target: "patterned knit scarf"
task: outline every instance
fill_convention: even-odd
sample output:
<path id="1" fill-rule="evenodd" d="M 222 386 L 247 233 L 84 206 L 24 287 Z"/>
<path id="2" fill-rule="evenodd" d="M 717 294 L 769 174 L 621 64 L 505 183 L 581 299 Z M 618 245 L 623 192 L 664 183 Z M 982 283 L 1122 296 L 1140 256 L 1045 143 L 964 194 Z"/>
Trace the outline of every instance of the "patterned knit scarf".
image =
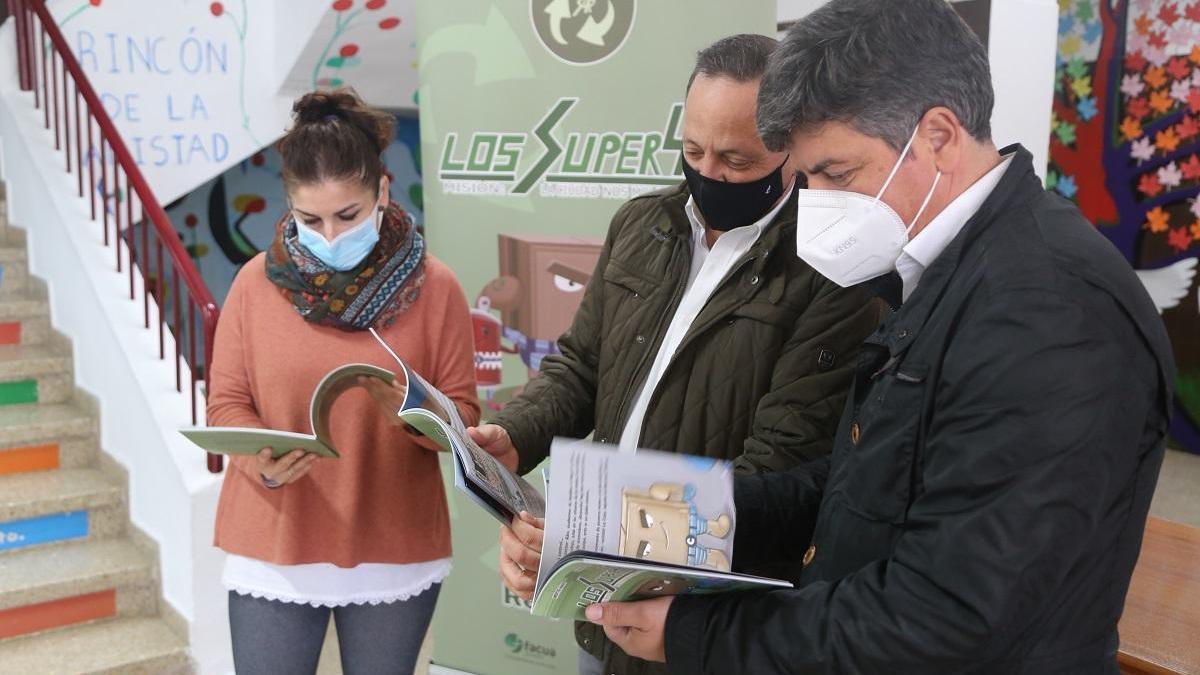
<path id="1" fill-rule="evenodd" d="M 385 211 L 378 244 L 357 267 L 341 272 L 328 267 L 298 242 L 297 225 L 289 213 L 277 225 L 276 235 L 267 252 L 266 271 L 268 279 L 278 287 L 306 321 L 349 331 L 365 330 L 370 327 L 388 327 L 416 300 L 425 277 L 425 243 L 408 213 L 393 204 Z"/>

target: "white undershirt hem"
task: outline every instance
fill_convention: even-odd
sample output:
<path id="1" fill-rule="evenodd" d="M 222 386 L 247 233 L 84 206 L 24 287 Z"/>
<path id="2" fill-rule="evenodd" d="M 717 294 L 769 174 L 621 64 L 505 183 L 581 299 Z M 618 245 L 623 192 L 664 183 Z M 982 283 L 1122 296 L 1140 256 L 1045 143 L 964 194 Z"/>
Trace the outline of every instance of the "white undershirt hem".
<path id="1" fill-rule="evenodd" d="M 428 590 L 445 579 L 451 571 L 451 558 L 446 558 L 425 562 L 405 564 L 364 563 L 353 568 L 340 568 L 327 562 L 297 565 L 279 565 L 251 558 L 227 554 L 221 581 L 226 589 L 245 596 L 287 603 L 308 604 L 314 607 L 341 607 L 351 605 L 376 605 L 408 600 Z"/>

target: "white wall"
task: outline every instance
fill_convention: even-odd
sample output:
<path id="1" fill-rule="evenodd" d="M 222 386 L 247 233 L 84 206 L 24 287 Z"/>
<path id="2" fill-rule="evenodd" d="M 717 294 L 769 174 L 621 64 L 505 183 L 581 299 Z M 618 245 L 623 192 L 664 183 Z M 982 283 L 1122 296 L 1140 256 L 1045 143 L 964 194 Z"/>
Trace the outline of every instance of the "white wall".
<path id="1" fill-rule="evenodd" d="M 281 88 L 290 72 L 297 67 L 300 56 L 314 38 L 315 31 L 331 7 L 331 3 L 297 3 L 286 11 L 277 12 L 273 25 L 275 44 L 273 52 L 273 86 L 277 89 Z"/>
<path id="2" fill-rule="evenodd" d="M 780 22 L 795 20 L 801 18 L 825 3 L 826 0 L 778 0 L 777 5 L 777 15 Z"/>
<path id="3" fill-rule="evenodd" d="M 1048 166 L 1055 65 L 1057 49 L 1058 9 L 1056 0 L 993 0 L 990 29 L 989 53 L 996 96 L 996 104 L 992 119 L 993 137 L 998 146 L 1019 142 L 1034 155 L 1034 168 L 1043 180 Z"/>
<path id="4" fill-rule="evenodd" d="M 27 230 L 31 273 L 49 281 L 52 322 L 57 329 L 72 339 L 77 384 L 100 399 L 102 448 L 128 470 L 131 520 L 160 544 L 163 597 L 190 624 L 190 647 L 202 673 L 231 673 L 232 668 L 223 590 L 220 585 L 221 553 L 211 546 L 212 529 L 221 478 L 207 472 L 204 454 L 174 431 L 191 423 L 189 397 L 176 391 L 172 359 L 158 360 L 157 331 L 143 329 L 142 303 L 128 300 L 128 277 L 115 272 L 113 251 L 103 247 L 99 228 L 89 217 L 87 202 L 76 198 L 76 178 L 64 173 L 62 162 L 33 107 L 32 94 L 14 91 L 11 78 L 0 72 L 0 135 L 10 223 Z M 12 50 L 8 36 L 0 36 L 0 50 Z M 173 354 L 175 346 L 167 332 L 167 354 Z"/>

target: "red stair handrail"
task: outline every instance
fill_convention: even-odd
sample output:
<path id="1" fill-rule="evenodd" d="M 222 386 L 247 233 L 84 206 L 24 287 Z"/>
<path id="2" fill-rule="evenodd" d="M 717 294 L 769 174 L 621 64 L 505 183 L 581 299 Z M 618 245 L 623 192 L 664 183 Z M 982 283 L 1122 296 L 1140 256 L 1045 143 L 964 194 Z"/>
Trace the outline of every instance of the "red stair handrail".
<path id="1" fill-rule="evenodd" d="M 164 328 L 168 327 L 167 309 L 174 309 L 170 328 L 175 338 L 176 387 L 181 393 L 184 381 L 179 364 L 184 359 L 190 372 L 192 422 L 197 423 L 197 373 L 202 369 L 206 393 L 215 332 L 219 311 L 211 293 L 181 242 L 171 221 L 156 198 L 54 20 L 43 0 L 9 0 L 9 8 L 15 22 L 20 89 L 34 92 L 35 107 L 43 110 L 46 130 L 53 124 L 56 149 L 65 149 L 66 171 L 77 175 L 79 197 L 84 194 L 84 163 L 86 159 L 92 220 L 96 220 L 97 192 L 101 193 L 104 244 L 109 246 L 109 201 L 111 197 L 117 272 L 122 272 L 122 246 L 128 246 L 130 300 L 136 300 L 135 266 L 141 275 L 145 327 L 150 329 L 150 296 L 154 295 L 157 305 L 160 359 L 165 359 Z M 74 172 L 72 168 L 71 105 L 68 99 L 69 83 L 74 91 Z M 207 469 L 216 474 L 223 470 L 223 457 L 209 453 Z M 201 323 L 203 367 L 197 362 L 196 315 Z M 141 207 L 140 250 L 138 231 L 134 227 L 134 196 Z M 150 228 L 143 225 L 151 223 L 155 239 L 155 256 L 150 255 Z M 185 289 L 187 310 L 184 318 L 182 306 Z M 100 137 L 93 143 L 93 122 Z M 125 190 L 122 194 L 120 174 L 125 176 Z M 112 155 L 110 184 L 108 150 Z M 163 249 L 170 267 L 164 268 Z M 96 164 L 102 176 L 96 182 Z M 188 355 L 182 352 L 186 340 Z M 81 118 L 81 98 L 85 107 Z M 125 229 L 121 229 L 123 209 Z"/>

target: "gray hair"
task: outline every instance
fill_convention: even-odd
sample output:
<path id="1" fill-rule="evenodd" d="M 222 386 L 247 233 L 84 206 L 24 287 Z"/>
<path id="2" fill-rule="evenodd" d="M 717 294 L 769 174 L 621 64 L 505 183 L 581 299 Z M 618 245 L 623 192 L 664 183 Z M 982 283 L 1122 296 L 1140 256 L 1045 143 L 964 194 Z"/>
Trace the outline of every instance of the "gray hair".
<path id="1" fill-rule="evenodd" d="M 767 69 L 768 59 L 778 46 L 778 40 L 767 36 L 756 34 L 739 34 L 724 38 L 698 52 L 695 67 L 687 83 L 688 92 L 697 76 L 704 75 L 712 77 L 721 76 L 727 77 L 741 83 L 760 79 Z"/>
<path id="2" fill-rule="evenodd" d="M 775 152 L 785 148 L 794 132 L 829 122 L 843 122 L 870 136 L 880 138 L 899 151 L 906 143 L 924 113 L 941 105 L 953 111 L 970 135 L 980 141 L 991 140 L 990 118 L 995 100 L 987 53 L 979 39 L 944 0 L 832 0 L 794 25 L 771 57 L 758 92 L 757 128 L 766 146 Z"/>

